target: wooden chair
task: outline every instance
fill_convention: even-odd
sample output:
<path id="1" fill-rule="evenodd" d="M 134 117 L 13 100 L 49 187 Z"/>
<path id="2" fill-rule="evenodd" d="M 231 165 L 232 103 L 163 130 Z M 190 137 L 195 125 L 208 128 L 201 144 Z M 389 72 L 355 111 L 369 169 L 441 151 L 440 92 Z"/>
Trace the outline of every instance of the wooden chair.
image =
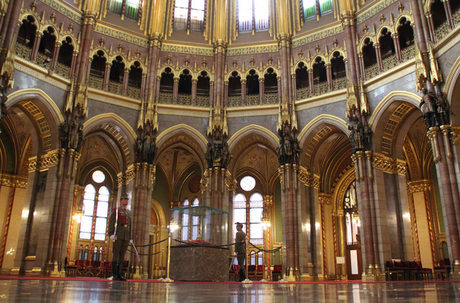
<path id="1" fill-rule="evenodd" d="M 273 281 L 277 281 L 283 278 L 282 271 L 282 265 L 274 265 L 272 273 Z"/>

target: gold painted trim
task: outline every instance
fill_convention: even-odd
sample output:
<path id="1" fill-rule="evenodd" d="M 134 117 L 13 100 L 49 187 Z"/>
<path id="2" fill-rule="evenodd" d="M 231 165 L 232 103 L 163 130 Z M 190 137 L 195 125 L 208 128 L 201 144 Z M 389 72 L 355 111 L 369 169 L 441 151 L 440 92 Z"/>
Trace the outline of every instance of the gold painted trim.
<path id="1" fill-rule="evenodd" d="M 227 117 L 230 118 L 240 117 L 255 116 L 277 115 L 279 110 L 279 105 L 277 104 L 274 105 L 272 104 L 268 105 L 264 105 L 248 106 L 243 106 L 231 108 L 227 108 Z"/>
<path id="2" fill-rule="evenodd" d="M 70 80 L 64 78 L 60 76 L 55 73 L 51 74 L 48 73 L 48 70 L 33 63 L 20 58 L 16 56 L 15 59 L 14 66 L 15 70 L 22 72 L 39 80 L 59 88 L 63 90 L 67 90 L 70 84 Z"/>
<path id="3" fill-rule="evenodd" d="M 34 88 L 31 88 L 27 89 L 23 89 L 10 93 L 6 102 L 7 105 L 12 100 L 18 98 L 19 100 L 21 96 L 29 94 L 38 95 L 40 96 L 47 101 L 49 105 L 54 111 L 54 115 L 58 120 L 59 123 L 63 123 L 64 119 L 59 108 L 56 105 L 52 99 L 45 92 L 40 89 Z"/>
<path id="4" fill-rule="evenodd" d="M 444 53 L 445 53 L 460 42 L 460 26 L 459 28 L 458 26 L 453 29 L 439 42 L 435 45 L 434 50 L 437 58 L 441 57 Z"/>
<path id="5" fill-rule="evenodd" d="M 385 112 L 385 108 L 390 100 L 394 98 L 396 99 L 399 96 L 403 96 L 411 100 L 413 100 L 413 102 L 408 102 L 411 104 L 417 107 L 418 107 L 421 96 L 418 95 L 414 93 L 406 91 L 401 91 L 397 90 L 399 91 L 393 91 L 391 92 L 381 100 L 374 110 L 369 120 L 369 125 L 373 128 L 376 121 L 379 121 L 380 116 Z M 406 101 L 407 102 L 409 100 L 400 100 L 402 101 Z"/>
<path id="6" fill-rule="evenodd" d="M 346 131 L 348 130 L 347 122 L 342 119 L 332 115 L 328 114 L 321 114 L 313 119 L 306 125 L 304 127 L 298 134 L 298 138 L 302 138 L 299 141 L 302 141 L 302 139 L 315 124 L 321 121 L 321 122 L 335 126 L 344 131 L 344 135 L 345 133 L 347 135 Z M 336 124 L 334 123 L 330 123 L 332 122 L 336 122 Z"/>
<path id="7" fill-rule="evenodd" d="M 291 45 L 291 49 L 297 48 L 310 43 L 318 41 L 322 39 L 334 36 L 343 33 L 343 28 L 340 20 L 330 23 L 321 27 L 317 28 L 313 31 L 308 31 L 304 33 L 298 35 L 292 40 Z"/>
<path id="8" fill-rule="evenodd" d="M 145 36 L 134 31 L 130 31 L 123 27 L 120 27 L 114 24 L 110 23 L 110 24 L 104 21 L 99 21 L 95 27 L 93 31 L 101 34 L 118 39 L 125 42 L 129 43 L 146 48 L 150 47 L 149 46 L 148 40 Z"/>
<path id="9" fill-rule="evenodd" d="M 257 130 L 258 132 L 259 133 L 268 135 L 270 139 L 272 139 L 274 143 L 274 147 L 276 147 L 279 140 L 279 138 L 272 132 L 266 128 L 259 125 L 251 124 L 239 130 L 234 134 L 231 136 L 227 142 L 230 146 L 236 140 L 242 137 L 245 132 Z"/>
<path id="10" fill-rule="evenodd" d="M 88 99 L 89 99 L 106 103 L 125 107 L 133 109 L 140 110 L 141 103 L 142 103 L 140 99 L 135 99 L 125 96 L 114 94 L 106 91 L 94 89 L 92 88 L 88 88 Z"/>
<path id="11" fill-rule="evenodd" d="M 458 57 L 454 64 L 453 64 L 447 77 L 445 81 L 445 83 L 443 91 L 447 96 L 450 102 L 453 98 L 452 94 L 455 87 L 455 85 L 458 80 L 460 76 L 460 57 Z"/>
<path id="12" fill-rule="evenodd" d="M 84 129 L 91 127 L 91 124 L 95 123 L 99 126 L 100 126 L 97 122 L 101 120 L 102 119 L 108 118 L 112 118 L 116 120 L 118 124 L 120 124 L 124 126 L 124 127 L 129 133 L 133 139 L 138 137 L 137 136 L 137 135 L 130 125 L 122 118 L 119 116 L 113 113 L 105 113 L 93 117 L 84 122 Z"/>
<path id="13" fill-rule="evenodd" d="M 380 88 L 387 84 L 391 83 L 405 76 L 415 73 L 415 58 L 408 61 L 397 66 L 370 79 L 364 82 L 365 87 L 367 92 Z M 414 86 L 415 88 L 415 81 Z"/>
<path id="14" fill-rule="evenodd" d="M 36 256 L 27 256 L 23 259 L 26 261 L 35 261 L 36 260 Z"/>
<path id="15" fill-rule="evenodd" d="M 339 102 L 343 102 L 346 101 L 346 88 L 341 90 L 335 91 L 320 95 L 321 96 L 316 96 L 301 100 L 295 101 L 296 107 L 297 112 L 311 108 L 315 108 L 319 106 L 331 104 Z"/>
<path id="16" fill-rule="evenodd" d="M 167 129 L 157 136 L 157 143 L 161 143 L 159 142 L 165 137 L 169 137 L 169 133 L 176 131 L 176 130 L 185 129 L 193 133 L 193 135 L 196 135 L 199 140 L 203 143 L 203 146 L 206 146 L 208 142 L 207 138 L 205 137 L 199 132 L 195 129 L 188 125 L 184 124 L 178 124 Z"/>
<path id="17" fill-rule="evenodd" d="M 356 21 L 357 25 L 359 25 L 369 19 L 375 15 L 377 15 L 382 11 L 391 5 L 398 1 L 399 0 L 374 0 L 373 2 L 369 4 L 366 8 L 359 12 L 356 17 Z"/>

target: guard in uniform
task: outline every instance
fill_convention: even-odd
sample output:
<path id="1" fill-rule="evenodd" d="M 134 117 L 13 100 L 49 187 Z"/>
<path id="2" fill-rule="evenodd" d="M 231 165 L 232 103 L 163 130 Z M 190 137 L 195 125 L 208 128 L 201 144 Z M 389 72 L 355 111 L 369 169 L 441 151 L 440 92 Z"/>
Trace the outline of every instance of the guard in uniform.
<path id="1" fill-rule="evenodd" d="M 122 273 L 125 253 L 128 247 L 132 242 L 131 234 L 132 212 L 127 209 L 129 198 L 127 194 L 122 194 L 120 198 L 120 206 L 112 211 L 109 220 L 109 228 L 108 232 L 113 243 L 113 251 L 112 264 L 113 280 L 127 281 L 122 275 Z"/>
<path id="2" fill-rule="evenodd" d="M 242 231 L 243 225 L 242 223 L 236 223 L 237 233 L 236 232 L 235 247 L 235 253 L 237 257 L 238 264 L 239 270 L 239 278 L 237 281 L 241 282 L 245 280 L 246 278 L 245 271 L 246 249 L 246 236 L 245 232 Z"/>

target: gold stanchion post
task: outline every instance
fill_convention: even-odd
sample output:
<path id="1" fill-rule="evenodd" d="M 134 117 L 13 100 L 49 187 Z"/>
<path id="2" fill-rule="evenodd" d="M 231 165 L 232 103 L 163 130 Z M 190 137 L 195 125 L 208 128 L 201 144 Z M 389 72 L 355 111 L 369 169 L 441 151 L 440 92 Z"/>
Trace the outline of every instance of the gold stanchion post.
<path id="1" fill-rule="evenodd" d="M 170 279 L 169 275 L 170 273 L 170 262 L 171 244 L 171 231 L 168 236 L 168 248 L 167 265 L 167 275 L 163 282 L 174 282 L 174 280 Z"/>
<path id="2" fill-rule="evenodd" d="M 248 253 L 249 239 L 247 235 L 246 238 L 246 255 L 245 266 L 246 270 L 245 274 L 246 278 L 242 283 L 252 283 L 252 281 L 248 279 L 248 258 L 249 260 L 248 255 L 249 257 Z"/>

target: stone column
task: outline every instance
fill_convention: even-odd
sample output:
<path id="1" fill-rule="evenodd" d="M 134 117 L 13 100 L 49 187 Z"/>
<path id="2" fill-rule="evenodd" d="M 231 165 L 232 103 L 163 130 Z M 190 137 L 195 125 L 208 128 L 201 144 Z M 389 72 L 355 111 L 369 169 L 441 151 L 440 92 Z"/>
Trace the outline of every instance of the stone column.
<path id="1" fill-rule="evenodd" d="M 134 243 L 139 246 L 138 251 L 140 255 L 140 263 L 135 255 L 136 254 L 131 254 L 131 264 L 136 266 L 135 278 L 142 279 L 148 279 L 148 266 L 149 256 L 144 254 L 148 254 L 150 247 L 142 247 L 141 245 L 149 244 L 149 234 L 152 193 L 155 182 L 155 173 L 156 169 L 155 165 L 144 162 L 134 164 L 134 174 L 133 187 L 134 187 L 132 203 L 132 209 L 134 217 L 132 234 Z M 128 172 L 132 169 L 128 169 L 127 176 Z"/>
<path id="2" fill-rule="evenodd" d="M 450 137 L 450 128 L 447 124 L 440 127 L 431 127 L 427 133 L 430 140 L 433 151 L 433 158 L 436 165 L 436 169 L 439 183 L 441 187 L 440 190 L 445 219 L 447 238 L 450 246 L 453 263 L 453 267 L 452 272 L 453 278 L 460 278 L 460 238 L 459 234 L 460 228 L 460 207 L 458 183 L 452 151 Z"/>
<path id="3" fill-rule="evenodd" d="M 197 91 L 197 85 L 198 79 L 192 79 L 191 97 L 191 106 L 196 105 Z"/>
<path id="4" fill-rule="evenodd" d="M 395 47 L 395 50 L 398 63 L 402 61 L 401 48 L 400 49 L 399 35 L 398 33 L 394 33 L 392 34 L 393 38 L 393 42 Z"/>
<path id="5" fill-rule="evenodd" d="M 180 78 L 178 77 L 174 77 L 173 91 L 173 95 L 172 104 L 177 104 L 178 98 L 178 94 L 179 82 Z"/>
<path id="6" fill-rule="evenodd" d="M 144 95 L 148 101 L 152 96 L 152 100 L 158 99 L 159 95 L 159 81 L 157 81 L 157 73 L 159 58 L 159 54 L 161 45 L 162 37 L 160 33 L 154 33 L 149 36 L 149 64 L 147 72 L 148 72 L 147 77 L 147 84 L 144 88 L 145 90 Z"/>
<path id="7" fill-rule="evenodd" d="M 264 104 L 265 97 L 264 92 L 264 79 L 265 81 L 264 77 L 260 77 L 259 80 L 259 104 Z"/>
<path id="8" fill-rule="evenodd" d="M 241 79 L 241 102 L 243 106 L 247 104 L 246 99 L 246 79 Z"/>
<path id="9" fill-rule="evenodd" d="M 109 85 L 110 74 L 112 63 L 108 62 L 106 62 L 105 70 L 104 72 L 103 85 L 103 89 L 104 91 L 108 91 Z"/>
<path id="10" fill-rule="evenodd" d="M 43 37 L 43 33 L 37 31 L 36 33 L 34 42 L 31 53 L 31 56 L 30 60 L 35 63 L 39 48 L 39 47 L 41 40 L 42 35 Z"/>
<path id="11" fill-rule="evenodd" d="M 140 95 L 140 100 L 145 100 L 146 83 L 147 79 L 147 73 L 143 71 L 142 76 L 141 84 Z"/>
<path id="12" fill-rule="evenodd" d="M 363 258 L 364 271 L 361 278 L 365 281 L 374 281 L 375 279 L 374 275 L 375 255 L 374 253 L 376 249 L 374 245 L 374 225 L 373 219 L 375 219 L 375 214 L 372 209 L 369 187 L 369 179 L 367 173 L 367 164 L 366 157 L 363 151 L 357 151 L 352 157 L 355 163 L 356 185 L 358 192 L 358 205 L 360 214 L 361 226 L 361 235 L 362 246 L 365 252 Z"/>
<path id="13" fill-rule="evenodd" d="M 282 93 L 282 98 L 287 97 L 287 102 L 291 102 L 292 98 L 291 92 L 290 77 L 289 79 L 290 71 L 290 46 L 291 39 L 290 35 L 286 34 L 279 34 L 278 39 L 278 43 L 280 51 L 280 66 Z"/>
<path id="14" fill-rule="evenodd" d="M 283 241 L 286 247 L 286 260 L 285 267 L 288 271 L 287 281 L 293 281 L 298 280 L 300 275 L 299 266 L 299 228 L 298 224 L 299 220 L 298 217 L 299 213 L 297 200 L 298 196 L 298 168 L 296 164 L 288 164 L 279 166 L 280 181 L 281 183 L 281 196 L 283 215 L 283 220 L 284 224 L 283 229 Z"/>
<path id="15" fill-rule="evenodd" d="M 125 66 L 124 73 L 122 87 L 122 95 L 125 96 L 127 95 L 127 91 L 129 79 L 129 76 L 130 68 L 126 67 Z"/>
<path id="16" fill-rule="evenodd" d="M 450 2 L 446 0 L 444 0 L 443 2 L 442 0 L 444 7 L 446 16 L 448 23 L 447 21 L 448 27 L 448 29 L 451 30 L 455 27 L 455 24 L 452 15 L 450 6 Z"/>
<path id="17" fill-rule="evenodd" d="M 78 53 L 76 50 L 74 50 L 72 59 L 71 63 L 70 70 L 69 78 L 72 79 L 74 78 L 77 61 Z M 89 64 L 89 68 L 91 65 L 92 64 Z"/>
<path id="18" fill-rule="evenodd" d="M 15 42 L 13 40 L 15 36 L 15 32 L 19 31 L 18 22 L 20 11 L 21 11 L 22 1 L 11 1 L 7 6 L 7 10 L 5 14 L 1 23 L 0 36 L 0 66 L 3 66 L 4 61 L 7 55 L 7 52 Z"/>
<path id="19" fill-rule="evenodd" d="M 315 92 L 314 86 L 313 69 L 314 68 L 308 68 L 309 85 L 310 91 L 310 96 L 314 96 Z"/>
<path id="20" fill-rule="evenodd" d="M 54 71 L 55 69 L 55 68 L 59 54 L 61 45 L 61 43 L 62 42 L 58 41 L 55 43 L 55 47 L 53 52 L 53 56 L 50 68 L 51 71 Z"/>
<path id="21" fill-rule="evenodd" d="M 296 80 L 296 76 L 295 72 L 291 74 L 291 83 L 293 94 L 292 92 L 293 97 L 293 101 L 294 103 L 297 99 L 297 93 Z"/>
<path id="22" fill-rule="evenodd" d="M 383 66 L 382 58 L 381 53 L 380 45 L 379 43 L 375 43 L 374 45 L 376 54 L 377 63 L 379 70 L 379 72 L 382 72 L 384 67 Z"/>
<path id="23" fill-rule="evenodd" d="M 224 107 L 228 107 L 228 80 L 225 80 L 224 83 Z"/>
<path id="24" fill-rule="evenodd" d="M 326 67 L 327 77 L 328 90 L 331 91 L 333 90 L 333 83 L 331 67 L 331 63 L 329 62 L 330 63 L 326 63 Z"/>
<path id="25" fill-rule="evenodd" d="M 422 262 L 423 268 L 429 268 L 434 269 L 437 263 L 436 245 L 436 239 L 434 233 L 435 228 L 433 220 L 432 207 L 433 204 L 431 200 L 433 187 L 431 180 L 418 180 L 416 181 L 408 182 L 409 193 L 412 197 L 413 203 L 413 207 L 415 216 L 412 221 L 416 224 L 417 235 L 425 235 L 422 237 L 418 237 L 417 242 L 419 245 L 418 249 L 420 253 L 420 261 Z"/>

